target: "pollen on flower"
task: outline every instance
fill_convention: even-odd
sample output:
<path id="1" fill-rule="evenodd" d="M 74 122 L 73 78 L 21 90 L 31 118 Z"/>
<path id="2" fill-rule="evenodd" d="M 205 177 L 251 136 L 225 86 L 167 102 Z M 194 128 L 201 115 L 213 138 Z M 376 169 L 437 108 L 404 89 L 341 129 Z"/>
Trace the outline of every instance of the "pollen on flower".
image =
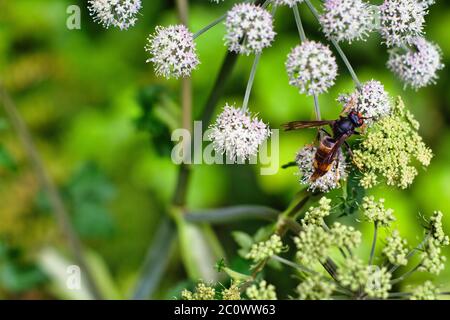
<path id="1" fill-rule="evenodd" d="M 259 146 L 270 136 L 271 132 L 268 126 L 263 122 L 257 118 L 252 116 L 250 112 L 226 104 L 223 111 L 218 117 L 215 123 L 210 127 L 211 131 L 209 137 L 213 142 L 214 149 L 221 154 L 226 154 L 229 159 L 236 161 L 241 159 L 245 160 L 257 154 Z"/>
<path id="2" fill-rule="evenodd" d="M 298 152 L 296 158 L 296 162 L 299 169 L 300 183 L 303 184 L 308 185 L 308 190 L 313 191 L 320 190 L 318 191 L 326 192 L 340 187 L 340 180 L 346 180 L 347 176 L 346 168 L 347 164 L 341 151 L 339 153 L 331 168 L 331 170 L 321 177 L 314 181 L 311 181 L 311 177 L 315 171 L 314 162 L 315 155 L 317 148 L 313 146 L 306 146 Z"/>
<path id="3" fill-rule="evenodd" d="M 183 25 L 174 25 L 166 27 L 157 26 L 155 33 L 148 37 L 148 43 L 144 49 L 152 56 L 146 61 L 154 64 L 156 75 L 168 78 L 188 77 L 197 66 L 199 62 L 196 51 L 196 48 L 192 33 Z"/>
<path id="4" fill-rule="evenodd" d="M 227 32 L 224 39 L 229 51 L 247 55 L 260 53 L 265 48 L 270 46 L 274 39 L 275 35 L 273 27 L 273 20 L 271 14 L 266 10 L 259 6 L 253 4 L 243 3 L 234 5 L 232 9 L 227 14 L 225 24 Z"/>
<path id="5" fill-rule="evenodd" d="M 385 0 L 380 7 L 380 33 L 388 47 L 397 46 L 401 46 L 405 44 L 411 44 L 415 38 L 422 35 L 423 31 L 423 25 L 425 21 L 424 17 L 427 12 L 425 7 L 416 0 Z"/>
<path id="6" fill-rule="evenodd" d="M 268 284 L 264 279 L 257 284 L 254 284 L 248 288 L 247 287 L 246 293 L 247 297 L 251 300 L 276 300 L 277 298 L 276 292 L 275 290 L 275 286 L 271 284 Z"/>
<path id="7" fill-rule="evenodd" d="M 351 94 L 343 94 L 339 96 L 338 101 L 346 105 L 352 100 L 356 101 L 355 106 L 350 110 L 359 112 L 366 118 L 365 123 L 370 125 L 374 123 L 374 121 L 386 116 L 390 114 L 392 107 L 392 102 L 388 93 L 386 92 L 382 83 L 376 80 L 372 80 L 362 84 L 360 89 Z"/>
<path id="8" fill-rule="evenodd" d="M 240 288 L 239 287 L 238 283 L 233 282 L 229 288 L 225 288 L 222 292 L 222 299 L 225 300 L 241 300 Z"/>
<path id="9" fill-rule="evenodd" d="M 372 187 L 375 183 L 379 183 L 381 179 L 375 179 L 374 175 L 384 177 L 387 184 L 399 187 L 405 189 L 411 184 L 418 173 L 414 165 L 416 159 L 424 166 L 428 166 L 433 155 L 431 150 L 425 144 L 417 131 L 418 125 L 413 116 L 405 107 L 400 97 L 394 106 L 390 115 L 381 119 L 370 127 L 367 133 L 357 149 L 353 150 L 354 155 L 353 159 L 363 173 L 363 178 L 361 185 L 365 187 Z"/>
<path id="10" fill-rule="evenodd" d="M 212 287 L 207 285 L 203 282 L 199 282 L 196 287 L 194 291 L 195 292 L 188 291 L 190 290 L 185 289 L 182 291 L 181 296 L 183 300 L 214 300 L 215 298 L 215 289 Z"/>
<path id="11" fill-rule="evenodd" d="M 141 8 L 141 0 L 88 0 L 88 9 L 91 16 L 93 16 L 94 20 L 100 23 L 106 28 L 112 26 L 120 28 L 122 30 L 127 29 L 135 24 L 137 20 L 136 16 Z"/>
<path id="12" fill-rule="evenodd" d="M 372 28 L 372 19 L 368 4 L 361 0 L 326 0 L 324 3 L 324 9 L 323 13 L 320 17 L 320 22 L 324 33 L 329 39 L 333 39 L 339 42 L 342 41 L 346 41 L 351 42 L 355 40 L 364 40 L 368 35 Z"/>
<path id="13" fill-rule="evenodd" d="M 335 58 L 328 46 L 315 41 L 306 41 L 292 49 L 288 56 L 285 64 L 289 79 L 289 84 L 298 88 L 300 92 L 309 95 L 320 94 L 328 91 L 329 88 L 334 85 L 337 74 L 337 66 Z"/>
<path id="14" fill-rule="evenodd" d="M 443 68 L 441 49 L 435 44 L 422 37 L 417 37 L 412 40 L 412 48 L 406 50 L 398 48 L 389 50 L 389 59 L 387 63 L 388 68 L 401 80 L 402 80 L 407 88 L 409 86 L 416 90 L 435 83 L 438 78 L 437 72 Z"/>

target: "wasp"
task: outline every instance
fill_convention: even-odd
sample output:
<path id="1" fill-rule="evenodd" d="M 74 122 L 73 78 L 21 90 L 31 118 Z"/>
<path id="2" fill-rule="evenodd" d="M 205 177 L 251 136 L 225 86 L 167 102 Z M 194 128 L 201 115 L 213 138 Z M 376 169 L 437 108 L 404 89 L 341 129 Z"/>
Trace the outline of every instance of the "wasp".
<path id="1" fill-rule="evenodd" d="M 355 101 L 351 100 L 345 107 L 345 108 L 339 119 L 335 120 L 300 121 L 295 121 L 284 124 L 283 127 L 285 131 L 296 130 L 306 128 L 314 128 L 319 127 L 321 131 L 325 133 L 321 138 L 315 155 L 313 164 L 315 171 L 309 180 L 314 181 L 323 176 L 330 171 L 341 149 L 342 145 L 345 145 L 351 157 L 353 157 L 353 154 L 349 145 L 346 140 L 353 135 L 359 135 L 360 133 L 356 129 L 363 126 L 365 118 L 358 111 L 352 111 Z M 332 130 L 332 134 L 330 134 L 321 127 L 329 125 Z"/>

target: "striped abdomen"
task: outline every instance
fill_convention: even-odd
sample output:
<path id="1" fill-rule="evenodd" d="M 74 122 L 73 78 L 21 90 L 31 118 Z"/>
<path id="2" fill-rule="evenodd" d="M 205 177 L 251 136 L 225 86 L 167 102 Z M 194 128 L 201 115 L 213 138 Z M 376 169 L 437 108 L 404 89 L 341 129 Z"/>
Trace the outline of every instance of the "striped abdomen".
<path id="1" fill-rule="evenodd" d="M 326 174 L 331 168 L 335 159 L 326 160 L 329 156 L 332 150 L 332 149 L 336 142 L 333 138 L 329 137 L 325 137 L 325 138 L 321 140 L 318 148 L 315 155 L 314 164 L 315 171 L 311 177 L 311 181 L 314 181 Z"/>

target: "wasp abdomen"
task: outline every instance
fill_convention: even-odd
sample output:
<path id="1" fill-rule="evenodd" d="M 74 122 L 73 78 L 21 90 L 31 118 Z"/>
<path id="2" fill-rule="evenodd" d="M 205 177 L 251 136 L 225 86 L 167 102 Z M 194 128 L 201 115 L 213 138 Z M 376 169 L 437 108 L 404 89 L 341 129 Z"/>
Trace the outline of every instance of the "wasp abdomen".
<path id="1" fill-rule="evenodd" d="M 326 174 L 332 167 L 333 161 L 325 161 L 331 153 L 332 149 L 336 142 L 332 137 L 326 137 L 321 140 L 318 148 L 315 155 L 314 165 L 315 171 L 311 178 L 312 182 Z M 333 160 L 335 159 L 330 159 Z"/>

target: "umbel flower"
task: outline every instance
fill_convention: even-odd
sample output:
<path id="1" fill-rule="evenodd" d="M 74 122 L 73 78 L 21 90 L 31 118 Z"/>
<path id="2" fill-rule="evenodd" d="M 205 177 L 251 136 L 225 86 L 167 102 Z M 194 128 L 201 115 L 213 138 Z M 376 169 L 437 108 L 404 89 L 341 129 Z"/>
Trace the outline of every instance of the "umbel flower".
<path id="1" fill-rule="evenodd" d="M 271 14 L 261 7 L 253 4 L 244 3 L 234 5 L 232 9 L 228 11 L 225 23 L 226 28 L 225 43 L 230 51 L 247 55 L 260 53 L 265 48 L 270 46 L 275 37 L 275 33 L 273 29 L 273 20 Z"/>
<path id="2" fill-rule="evenodd" d="M 407 247 L 407 241 L 400 236 L 398 230 L 394 230 L 391 235 L 386 238 L 386 245 L 383 249 L 383 253 L 391 264 L 396 265 L 407 265 L 408 262 L 407 255 L 409 251 Z"/>
<path id="3" fill-rule="evenodd" d="M 421 4 L 426 8 L 427 8 L 435 3 L 435 0 L 418 0 L 420 4 Z"/>
<path id="4" fill-rule="evenodd" d="M 324 3 L 324 9 L 323 13 L 320 17 L 320 22 L 323 31 L 327 38 L 334 39 L 339 42 L 342 41 L 346 41 L 351 42 L 355 40 L 361 40 L 365 39 L 372 28 L 372 22 L 371 15 L 368 4 L 361 0 L 326 0 Z"/>
<path id="5" fill-rule="evenodd" d="M 320 226 L 324 223 L 324 218 L 330 214 L 331 206 L 331 200 L 325 197 L 322 197 L 319 201 L 319 206 L 315 207 L 310 207 L 302 220 L 302 224 L 306 225 L 307 224 L 314 224 Z"/>
<path id="6" fill-rule="evenodd" d="M 247 297 L 251 300 L 276 300 L 277 296 L 275 290 L 275 286 L 271 284 L 268 284 L 264 279 L 257 284 L 254 284 L 248 288 L 247 287 L 246 293 Z"/>
<path id="7" fill-rule="evenodd" d="M 127 29 L 135 24 L 137 20 L 136 16 L 141 8 L 141 0 L 88 0 L 88 8 L 95 21 L 97 21 L 106 28 L 112 26 L 120 28 L 122 30 Z"/>
<path id="8" fill-rule="evenodd" d="M 363 199 L 362 205 L 364 216 L 368 221 L 376 223 L 381 226 L 389 226 L 391 222 L 395 221 L 395 217 L 394 217 L 392 209 L 386 209 L 384 205 L 384 199 L 380 199 L 376 202 L 373 196 L 365 197 Z"/>
<path id="9" fill-rule="evenodd" d="M 374 123 L 374 121 L 390 114 L 392 105 L 391 99 L 388 93 L 386 92 L 382 83 L 376 80 L 372 80 L 362 84 L 360 90 L 355 90 L 355 92 L 349 95 L 344 94 L 339 96 L 338 100 L 345 105 L 352 100 L 356 101 L 353 110 L 361 113 L 366 118 L 365 123 L 370 125 Z"/>
<path id="10" fill-rule="evenodd" d="M 294 242 L 297 248 L 297 258 L 305 265 L 311 265 L 317 262 L 324 262 L 328 256 L 332 246 L 333 246 L 333 236 L 325 230 L 320 226 L 310 224 L 305 226 L 298 236 L 294 238 Z"/>
<path id="11" fill-rule="evenodd" d="M 371 188 L 379 183 L 379 176 L 385 178 L 387 184 L 399 187 L 405 189 L 411 184 L 417 174 L 417 170 L 413 165 L 415 159 L 424 166 L 429 166 L 432 156 L 432 151 L 427 147 L 418 133 L 419 125 L 412 114 L 406 109 L 401 99 L 399 97 L 390 116 L 383 118 L 370 127 L 365 138 L 360 144 L 357 149 L 353 150 L 355 163 L 361 168 L 363 175 L 360 184 L 365 188 Z"/>
<path id="12" fill-rule="evenodd" d="M 185 289 L 182 291 L 181 296 L 183 300 L 214 300 L 215 298 L 215 293 L 216 293 L 214 288 L 205 284 L 204 282 L 199 282 L 196 287 L 194 291 L 195 292 L 188 291 L 190 290 Z"/>
<path id="13" fill-rule="evenodd" d="M 266 259 L 270 258 L 270 257 L 279 253 L 283 250 L 283 244 L 279 235 L 275 234 L 270 237 L 269 240 L 253 244 L 249 252 L 246 257 L 252 260 L 257 263 Z"/>
<path id="14" fill-rule="evenodd" d="M 309 145 L 299 151 L 296 156 L 296 162 L 299 169 L 300 183 L 303 184 L 308 185 L 308 190 L 313 191 L 318 190 L 322 192 L 327 192 L 333 189 L 340 187 L 340 180 L 345 180 L 347 176 L 346 168 L 347 164 L 341 151 L 339 153 L 330 171 L 321 177 L 314 181 L 311 181 L 311 177 L 314 172 L 314 159 L 317 148 L 313 146 Z"/>
<path id="15" fill-rule="evenodd" d="M 221 154 L 226 153 L 227 157 L 233 161 L 240 160 L 245 160 L 252 156 L 257 154 L 259 146 L 270 136 L 271 132 L 268 126 L 263 122 L 257 118 L 252 116 L 250 112 L 226 104 L 222 113 L 217 118 L 216 122 L 210 127 L 211 131 L 209 138 L 213 141 L 213 145 L 216 151 Z"/>
<path id="16" fill-rule="evenodd" d="M 335 246 L 343 248 L 347 248 L 351 250 L 357 248 L 361 242 L 362 235 L 361 232 L 357 231 L 354 227 L 345 225 L 337 222 L 335 222 L 330 230 L 330 232 L 334 240 Z"/>
<path id="17" fill-rule="evenodd" d="M 292 49 L 288 56 L 287 60 L 285 64 L 289 79 L 289 84 L 298 88 L 300 92 L 308 95 L 312 95 L 327 92 L 330 87 L 334 85 L 334 82 L 337 75 L 337 67 L 336 60 L 328 46 L 327 46 L 315 41 L 306 41 Z"/>
<path id="18" fill-rule="evenodd" d="M 314 275 L 304 280 L 297 286 L 296 290 L 298 294 L 298 298 L 301 300 L 328 300 L 333 292 L 336 288 L 336 284 L 330 281 L 325 281 L 318 275 Z"/>
<path id="19" fill-rule="evenodd" d="M 338 269 L 337 277 L 342 286 L 343 285 L 353 291 L 361 290 L 364 293 L 373 298 L 386 299 L 391 288 L 390 279 L 391 281 L 391 273 L 389 273 L 385 267 L 380 268 L 364 264 L 361 259 L 354 257 L 350 258 L 347 258 L 345 262 L 345 267 Z"/>
<path id="20" fill-rule="evenodd" d="M 196 51 L 196 48 L 192 33 L 183 25 L 173 25 L 166 27 L 156 27 L 155 34 L 150 35 L 148 38 L 148 43 L 145 49 L 152 57 L 146 61 L 154 64 L 156 75 L 168 78 L 188 77 L 197 66 L 199 62 Z"/>
<path id="21" fill-rule="evenodd" d="M 233 282 L 229 288 L 224 288 L 226 289 L 222 290 L 222 300 L 241 300 L 240 288 L 236 282 Z"/>
<path id="22" fill-rule="evenodd" d="M 431 237 L 427 239 L 424 245 L 423 251 L 421 254 L 421 262 L 420 266 L 418 270 L 420 271 L 427 272 L 437 275 L 445 268 L 446 257 L 442 255 L 441 249 L 441 245 L 438 240 Z"/>
<path id="23" fill-rule="evenodd" d="M 417 286 L 412 292 L 412 296 L 411 294 L 410 300 L 437 300 L 438 298 L 439 290 L 431 281 L 426 281 L 423 285 Z"/>
<path id="24" fill-rule="evenodd" d="M 416 0 L 385 0 L 380 7 L 380 33 L 388 47 L 397 46 L 401 46 L 407 44 L 411 44 L 415 38 L 422 35 L 423 25 L 425 20 L 424 17 L 427 12 L 424 6 Z"/>
<path id="25" fill-rule="evenodd" d="M 387 63 L 388 68 L 404 82 L 405 87 L 409 86 L 416 90 L 418 89 L 435 83 L 438 77 L 436 72 L 444 68 L 441 58 L 442 54 L 440 48 L 435 44 L 426 40 L 422 37 L 418 37 L 412 40 L 413 49 L 404 50 L 399 48 L 390 50 L 389 55 L 389 59 Z"/>
<path id="26" fill-rule="evenodd" d="M 442 221 L 443 215 L 441 211 L 435 211 L 431 217 L 430 220 L 430 225 L 429 227 L 431 236 L 441 245 L 449 245 L 450 241 L 449 236 L 448 236 L 444 233 L 443 228 Z"/>

